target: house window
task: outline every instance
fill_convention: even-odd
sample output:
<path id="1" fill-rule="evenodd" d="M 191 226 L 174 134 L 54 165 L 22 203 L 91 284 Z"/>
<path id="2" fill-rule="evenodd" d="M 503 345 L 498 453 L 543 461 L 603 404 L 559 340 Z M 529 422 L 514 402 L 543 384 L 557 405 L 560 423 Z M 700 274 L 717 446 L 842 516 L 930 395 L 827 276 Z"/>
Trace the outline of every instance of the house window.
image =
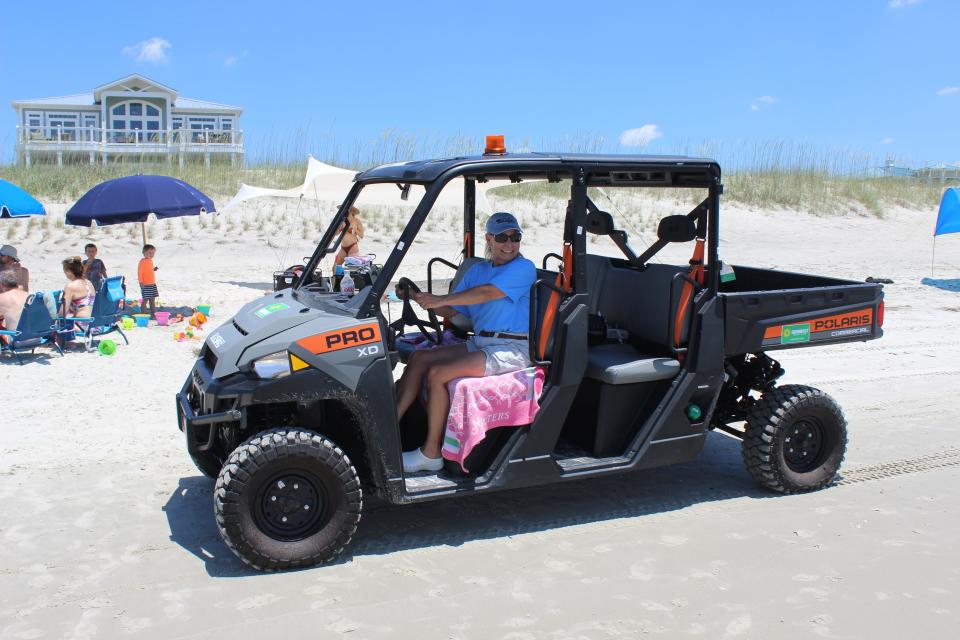
<path id="1" fill-rule="evenodd" d="M 159 131 L 161 123 L 160 111 L 151 105 L 140 101 L 128 101 L 111 109 L 114 116 L 112 119 L 113 129 L 124 130 L 145 130 Z M 114 140 L 120 142 L 126 141 L 135 142 L 143 139 L 135 136 L 114 136 Z"/>

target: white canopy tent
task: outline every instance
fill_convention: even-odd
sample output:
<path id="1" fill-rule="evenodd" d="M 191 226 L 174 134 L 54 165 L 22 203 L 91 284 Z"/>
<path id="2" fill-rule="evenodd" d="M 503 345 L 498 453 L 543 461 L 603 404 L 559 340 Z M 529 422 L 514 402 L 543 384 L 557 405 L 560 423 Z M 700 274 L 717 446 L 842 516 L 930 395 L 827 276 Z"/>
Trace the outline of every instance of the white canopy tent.
<path id="1" fill-rule="evenodd" d="M 297 198 L 312 199 L 317 201 L 342 202 L 352 185 L 357 172 L 323 163 L 310 156 L 304 183 L 300 186 L 288 189 L 274 189 L 250 186 L 242 183 L 239 191 L 221 211 L 225 212 L 248 200 L 263 197 Z M 407 200 L 401 199 L 401 192 L 396 184 L 370 184 L 363 189 L 356 204 L 359 208 L 368 205 L 413 207 L 419 203 L 425 193 L 424 186 L 411 185 Z M 463 207 L 463 178 L 457 178 L 446 185 L 435 205 Z M 485 193 L 494 183 L 477 183 L 476 188 L 476 211 L 481 212 L 491 212 Z"/>

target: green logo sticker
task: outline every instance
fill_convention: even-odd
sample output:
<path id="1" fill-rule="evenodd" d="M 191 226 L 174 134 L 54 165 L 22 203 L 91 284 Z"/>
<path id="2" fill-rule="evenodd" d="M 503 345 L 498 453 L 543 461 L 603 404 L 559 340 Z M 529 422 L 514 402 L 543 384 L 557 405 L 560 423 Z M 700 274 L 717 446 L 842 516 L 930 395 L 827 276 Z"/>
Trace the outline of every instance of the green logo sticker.
<path id="1" fill-rule="evenodd" d="M 264 318 L 273 313 L 290 308 L 287 304 L 281 303 L 273 303 L 263 307 L 255 312 L 255 315 L 260 318 Z"/>
<path id="2" fill-rule="evenodd" d="M 782 327 L 781 340 L 781 344 L 808 342 L 810 341 L 810 324 L 797 324 L 795 325 L 787 325 Z"/>

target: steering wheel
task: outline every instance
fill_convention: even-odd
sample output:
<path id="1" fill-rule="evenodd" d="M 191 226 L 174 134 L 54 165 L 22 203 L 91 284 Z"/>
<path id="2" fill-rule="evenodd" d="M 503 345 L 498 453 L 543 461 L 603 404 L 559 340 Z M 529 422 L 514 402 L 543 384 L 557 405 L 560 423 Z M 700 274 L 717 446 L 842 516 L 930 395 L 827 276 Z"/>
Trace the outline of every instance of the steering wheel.
<path id="1" fill-rule="evenodd" d="M 433 310 L 427 310 L 429 322 L 426 322 L 417 316 L 411 305 L 412 293 L 421 293 L 420 289 L 413 281 L 403 276 L 397 283 L 397 295 L 403 302 L 403 306 L 400 321 L 403 325 L 416 326 L 427 340 L 435 345 L 440 345 L 443 338 L 443 330 L 436 314 Z M 427 331 L 433 329 L 433 334 Z"/>

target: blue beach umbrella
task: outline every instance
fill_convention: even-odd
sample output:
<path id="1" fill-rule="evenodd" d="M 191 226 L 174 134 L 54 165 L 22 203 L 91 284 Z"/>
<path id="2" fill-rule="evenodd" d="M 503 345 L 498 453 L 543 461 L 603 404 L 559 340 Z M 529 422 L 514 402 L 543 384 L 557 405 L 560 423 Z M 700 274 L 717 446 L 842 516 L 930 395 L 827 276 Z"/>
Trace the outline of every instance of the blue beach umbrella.
<path id="1" fill-rule="evenodd" d="M 12 218 L 45 215 L 45 210 L 42 204 L 20 187 L 0 178 L 0 218 Z"/>
<path id="2" fill-rule="evenodd" d="M 144 243 L 146 243 L 144 224 L 151 213 L 160 219 L 215 212 L 215 206 L 210 198 L 188 183 L 168 176 L 138 175 L 113 179 L 94 186 L 75 203 L 66 214 L 66 224 L 90 227 L 95 222 L 98 226 L 134 222 L 141 222 L 144 234 Z"/>

